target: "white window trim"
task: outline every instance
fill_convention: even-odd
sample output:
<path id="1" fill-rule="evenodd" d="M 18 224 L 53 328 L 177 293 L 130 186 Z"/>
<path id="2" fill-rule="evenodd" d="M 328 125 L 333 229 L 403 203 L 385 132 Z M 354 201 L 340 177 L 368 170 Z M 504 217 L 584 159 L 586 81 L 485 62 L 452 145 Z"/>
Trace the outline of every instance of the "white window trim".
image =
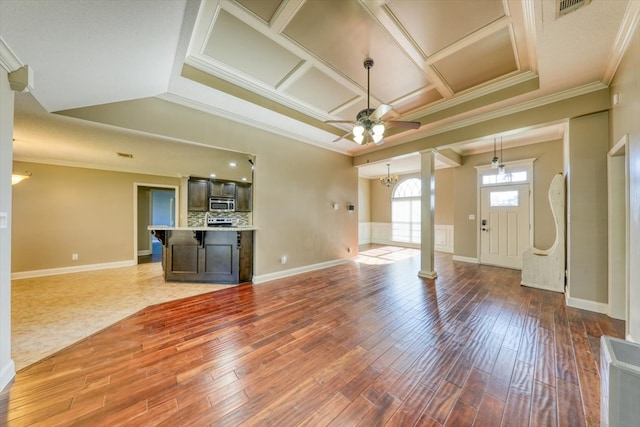
<path id="1" fill-rule="evenodd" d="M 408 245 L 416 245 L 416 243 L 412 241 L 407 241 L 395 240 L 393 234 L 393 224 L 394 226 L 393 217 L 393 203 L 395 200 L 402 201 L 420 201 L 422 197 L 422 188 L 420 184 L 420 190 L 421 194 L 420 196 L 402 197 L 394 197 L 395 192 L 400 185 L 406 181 L 413 179 L 418 180 L 422 185 L 422 182 L 420 178 L 413 176 L 408 176 L 403 179 L 399 180 L 395 185 L 392 191 L 391 200 L 391 206 L 390 207 L 392 211 L 391 220 L 391 228 L 389 238 L 391 242 L 395 242 Z M 412 234 L 410 231 L 410 237 Z M 418 242 L 417 245 L 421 245 Z"/>

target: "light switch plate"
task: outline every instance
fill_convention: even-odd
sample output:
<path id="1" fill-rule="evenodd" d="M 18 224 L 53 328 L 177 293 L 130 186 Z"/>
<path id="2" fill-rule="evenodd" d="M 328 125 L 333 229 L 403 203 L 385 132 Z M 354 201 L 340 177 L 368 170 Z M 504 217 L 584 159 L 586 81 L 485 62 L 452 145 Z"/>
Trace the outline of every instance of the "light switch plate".
<path id="1" fill-rule="evenodd" d="M 8 213 L 6 212 L 0 212 L 0 228 L 7 228 L 8 226 Z"/>
<path id="2" fill-rule="evenodd" d="M 469 220 L 475 220 L 475 215 L 473 214 L 471 214 L 468 216 Z"/>

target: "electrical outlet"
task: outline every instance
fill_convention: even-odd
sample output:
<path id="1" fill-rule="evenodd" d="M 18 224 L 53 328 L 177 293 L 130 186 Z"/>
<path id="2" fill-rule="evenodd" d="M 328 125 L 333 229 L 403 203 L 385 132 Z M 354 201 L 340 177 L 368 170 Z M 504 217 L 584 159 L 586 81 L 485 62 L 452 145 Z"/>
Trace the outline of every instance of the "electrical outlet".
<path id="1" fill-rule="evenodd" d="M 72 256 L 72 260 L 78 260 L 78 255 L 77 253 L 73 253 Z"/>
<path id="2" fill-rule="evenodd" d="M 282 265 L 286 264 L 287 260 L 287 256 L 285 254 L 283 257 L 282 255 L 280 262 L 281 260 L 281 264 L 284 264 Z"/>

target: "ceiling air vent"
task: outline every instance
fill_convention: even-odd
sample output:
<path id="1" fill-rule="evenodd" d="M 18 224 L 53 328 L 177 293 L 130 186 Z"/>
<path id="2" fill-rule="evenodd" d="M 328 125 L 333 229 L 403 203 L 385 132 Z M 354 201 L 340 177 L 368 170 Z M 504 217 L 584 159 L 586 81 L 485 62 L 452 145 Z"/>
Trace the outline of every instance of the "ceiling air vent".
<path id="1" fill-rule="evenodd" d="M 577 9 L 582 6 L 590 4 L 591 0 L 556 0 L 556 18 L 567 14 Z"/>

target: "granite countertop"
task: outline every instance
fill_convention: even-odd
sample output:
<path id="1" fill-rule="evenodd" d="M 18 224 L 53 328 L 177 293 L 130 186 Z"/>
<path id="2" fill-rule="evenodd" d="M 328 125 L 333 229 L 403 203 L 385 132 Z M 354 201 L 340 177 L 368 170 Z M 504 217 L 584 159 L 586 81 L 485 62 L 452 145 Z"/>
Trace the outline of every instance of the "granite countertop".
<path id="1" fill-rule="evenodd" d="M 183 227 L 157 226 L 152 225 L 147 227 L 148 230 L 158 230 L 181 231 L 211 231 L 215 232 L 232 231 L 251 231 L 258 230 L 258 227 L 250 225 L 242 225 L 231 227 L 209 227 L 205 226 L 191 227 Z"/>

